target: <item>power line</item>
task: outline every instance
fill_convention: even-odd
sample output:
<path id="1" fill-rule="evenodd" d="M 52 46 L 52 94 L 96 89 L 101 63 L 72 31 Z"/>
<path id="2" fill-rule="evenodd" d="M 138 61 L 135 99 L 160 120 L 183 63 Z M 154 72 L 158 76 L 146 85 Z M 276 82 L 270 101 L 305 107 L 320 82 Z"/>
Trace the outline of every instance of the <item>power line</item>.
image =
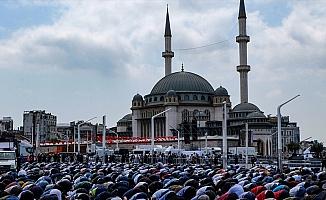
<path id="1" fill-rule="evenodd" d="M 229 39 L 222 40 L 217 42 L 210 43 L 205 45 L 195 47 L 183 48 L 175 49 L 175 51 L 187 51 L 199 49 L 204 48 L 211 46 L 218 45 L 229 41 L 233 38 L 229 38 Z M 229 32 L 233 32 L 234 28 L 236 27 L 237 23 L 234 23 Z"/>
<path id="2" fill-rule="evenodd" d="M 207 47 L 216 45 L 227 42 L 231 39 L 226 39 L 228 40 L 223 40 L 221 41 L 208 44 L 201 46 L 186 48 L 175 49 L 177 50 L 175 51 L 185 51 L 198 49 Z"/>

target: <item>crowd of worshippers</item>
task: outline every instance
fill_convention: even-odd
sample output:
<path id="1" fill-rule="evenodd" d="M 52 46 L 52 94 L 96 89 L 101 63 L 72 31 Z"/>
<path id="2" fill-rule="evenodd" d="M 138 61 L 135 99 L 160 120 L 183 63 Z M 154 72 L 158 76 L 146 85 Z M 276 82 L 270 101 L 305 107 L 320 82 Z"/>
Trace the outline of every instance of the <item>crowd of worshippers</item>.
<path id="1" fill-rule="evenodd" d="M 206 164 L 211 163 L 216 165 L 221 163 L 221 155 L 216 154 L 203 154 L 201 155 L 194 153 L 190 155 L 181 154 L 179 155 L 175 153 L 160 153 L 154 152 L 153 157 L 151 153 L 141 154 L 109 154 L 111 155 L 105 154 L 103 158 L 96 154 L 92 155 L 88 154 L 70 153 L 39 153 L 36 157 L 32 156 L 26 160 L 22 160 L 21 163 L 28 162 L 32 163 L 36 161 L 40 163 L 63 162 L 70 162 L 70 163 L 74 162 L 87 163 L 91 161 L 109 163 L 115 162 L 128 163 L 155 163 L 159 162 L 172 164 L 181 162 L 191 164 L 200 164 L 204 163 Z M 233 160 L 235 160 L 235 164 L 238 164 L 238 160 L 237 158 Z"/>
<path id="2" fill-rule="evenodd" d="M 267 199 L 286 200 L 290 199 L 307 200 L 321 200 L 326 199 L 326 171 L 314 172 L 308 168 L 284 169 L 282 173 L 272 166 L 265 167 L 257 166 L 248 169 L 234 165 L 229 166 L 225 170 L 213 164 L 164 164 L 159 162 L 155 164 L 137 163 L 98 163 L 94 162 L 86 163 L 75 162 L 71 163 L 51 162 L 53 163 L 34 162 L 23 164 L 21 170 L 17 172 L 8 172 L 0 176 L 0 199 L 15 200 L 110 200 L 227 200 L 241 199 L 246 200 L 260 200 Z"/>

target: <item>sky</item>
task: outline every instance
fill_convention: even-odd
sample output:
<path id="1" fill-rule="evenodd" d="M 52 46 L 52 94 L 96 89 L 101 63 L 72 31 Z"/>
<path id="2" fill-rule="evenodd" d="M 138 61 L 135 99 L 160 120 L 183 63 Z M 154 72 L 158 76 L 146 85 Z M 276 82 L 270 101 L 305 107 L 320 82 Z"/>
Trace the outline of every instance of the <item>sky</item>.
<path id="1" fill-rule="evenodd" d="M 118 120 L 130 111 L 132 97 L 137 93 L 144 95 L 149 93 L 156 82 L 164 76 L 164 60 L 160 55 L 164 49 L 164 32 L 166 4 L 169 5 L 172 39 L 172 49 L 175 53 L 172 64 L 172 72 L 179 71 L 183 62 L 185 70 L 197 73 L 209 81 L 215 89 L 221 85 L 229 91 L 233 107 L 239 103 L 239 75 L 235 68 L 239 63 L 238 46 L 234 39 L 238 33 L 237 17 L 239 0 L 207 0 L 197 1 L 193 0 L 167 1 L 119 0 L 95 1 L 45 1 L 7 0 L 0 3 L 0 82 L 1 86 L 0 107 L 0 117 L 13 116 L 15 128 L 22 125 L 22 118 L 24 110 L 45 110 L 57 116 L 59 124 L 77 120 L 84 120 L 97 116 L 93 123 L 101 122 L 101 116 L 107 115 L 108 125 L 113 127 Z M 302 95 L 282 108 L 282 115 L 289 115 L 291 120 L 297 122 L 301 132 L 301 140 L 310 136 L 325 143 L 324 115 L 326 108 L 326 2 L 322 0 L 246 0 L 247 22 L 247 34 L 251 37 L 248 46 L 248 63 L 251 67 L 249 74 L 249 101 L 257 105 L 266 115 L 270 114 L 275 115 L 277 106 L 297 94 Z M 184 49 L 208 45 L 216 42 L 208 47 L 189 50 Z"/>

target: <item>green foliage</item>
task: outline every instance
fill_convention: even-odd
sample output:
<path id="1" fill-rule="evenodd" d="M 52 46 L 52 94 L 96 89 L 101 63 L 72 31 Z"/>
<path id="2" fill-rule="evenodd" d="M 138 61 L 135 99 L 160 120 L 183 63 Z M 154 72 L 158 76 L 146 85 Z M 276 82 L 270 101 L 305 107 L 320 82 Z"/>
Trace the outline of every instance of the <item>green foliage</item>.
<path id="1" fill-rule="evenodd" d="M 294 153 L 295 153 L 300 149 L 300 145 L 299 144 L 294 142 L 291 142 L 287 144 L 288 150 Z"/>
<path id="2" fill-rule="evenodd" d="M 322 142 L 314 141 L 311 147 L 310 151 L 315 153 L 317 157 L 318 159 L 323 151 L 323 144 Z"/>

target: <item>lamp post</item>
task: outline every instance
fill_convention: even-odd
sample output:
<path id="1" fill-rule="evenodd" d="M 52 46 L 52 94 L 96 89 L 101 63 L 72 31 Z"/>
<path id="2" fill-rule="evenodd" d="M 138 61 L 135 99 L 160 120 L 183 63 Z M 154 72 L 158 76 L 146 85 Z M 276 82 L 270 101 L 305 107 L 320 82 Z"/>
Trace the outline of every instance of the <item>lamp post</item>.
<path id="1" fill-rule="evenodd" d="M 245 158 L 246 165 L 247 170 L 248 168 L 248 136 L 249 138 L 248 133 L 248 123 L 245 124 L 246 130 L 246 135 L 245 139 L 246 145 L 246 160 Z"/>
<path id="2" fill-rule="evenodd" d="M 106 115 L 104 115 L 103 118 L 103 122 L 102 137 L 102 143 L 103 153 L 107 152 L 106 151 Z"/>
<path id="3" fill-rule="evenodd" d="M 154 118 L 155 118 L 160 115 L 164 113 L 169 111 L 171 108 L 167 109 L 153 116 L 152 115 L 151 122 L 151 138 L 152 154 L 152 163 L 153 163 L 154 147 L 155 134 L 154 133 Z M 166 123 L 168 123 L 167 121 Z"/>
<path id="4" fill-rule="evenodd" d="M 114 132 L 116 131 L 111 130 L 116 136 L 116 149 L 118 152 L 119 148 L 119 144 L 118 137 L 119 137 L 118 133 Z"/>
<path id="5" fill-rule="evenodd" d="M 38 155 L 39 153 L 40 139 L 40 126 L 37 122 L 36 131 L 36 141 L 35 139 L 36 146 L 35 144 L 36 148 L 36 152 L 35 150 L 36 153 L 34 154 Z"/>
<path id="6" fill-rule="evenodd" d="M 200 124 L 202 120 L 201 117 L 201 113 L 204 113 L 204 117 L 205 116 L 205 112 L 203 111 L 198 111 L 198 115 L 197 126 L 198 127 L 197 132 L 197 137 L 200 136 L 201 136 L 201 129 L 200 131 L 201 127 Z M 207 149 L 207 139 L 207 134 L 206 136 L 207 133 L 205 133 L 205 143 L 206 147 L 205 145 L 206 148 Z M 200 139 L 200 147 L 202 150 L 202 143 Z M 206 152 L 207 155 L 207 151 L 208 150 L 204 151 Z M 197 116 L 196 117 L 197 119 Z"/>
<path id="7" fill-rule="evenodd" d="M 80 126 L 98 117 L 94 117 L 92 118 L 87 120 L 87 121 L 80 123 L 77 125 L 78 135 L 78 153 L 80 153 L 80 141 L 81 143 L 80 138 Z"/>
<path id="8" fill-rule="evenodd" d="M 66 151 L 68 154 L 69 150 L 69 133 L 68 135 L 69 131 L 70 130 L 66 130 L 66 147 L 67 151 Z"/>
<path id="9" fill-rule="evenodd" d="M 223 126 L 222 125 L 223 129 L 223 168 L 226 169 L 227 167 L 227 121 L 226 114 L 227 114 L 226 110 L 226 106 L 227 102 L 225 101 L 223 102 L 224 106 L 224 111 Z"/>
<path id="10" fill-rule="evenodd" d="M 281 173 L 282 173 L 282 141 L 281 124 L 281 107 L 298 97 L 301 95 L 296 95 L 296 96 L 281 104 L 277 107 L 277 125 L 278 141 L 278 167 Z"/>
<path id="11" fill-rule="evenodd" d="M 169 125 L 173 130 L 177 131 L 177 142 L 178 152 L 178 156 L 180 153 L 180 131 L 174 128 L 173 126 Z"/>
<path id="12" fill-rule="evenodd" d="M 206 131 L 205 134 L 205 152 L 207 156 L 208 152 L 208 150 L 207 147 L 208 149 L 207 145 L 208 147 L 207 141 L 207 137 L 208 135 Z"/>
<path id="13" fill-rule="evenodd" d="M 73 139 L 73 143 L 74 147 L 73 145 L 74 154 L 76 154 L 76 130 L 75 125 L 74 123 L 73 130 L 73 134 L 74 134 Z"/>

